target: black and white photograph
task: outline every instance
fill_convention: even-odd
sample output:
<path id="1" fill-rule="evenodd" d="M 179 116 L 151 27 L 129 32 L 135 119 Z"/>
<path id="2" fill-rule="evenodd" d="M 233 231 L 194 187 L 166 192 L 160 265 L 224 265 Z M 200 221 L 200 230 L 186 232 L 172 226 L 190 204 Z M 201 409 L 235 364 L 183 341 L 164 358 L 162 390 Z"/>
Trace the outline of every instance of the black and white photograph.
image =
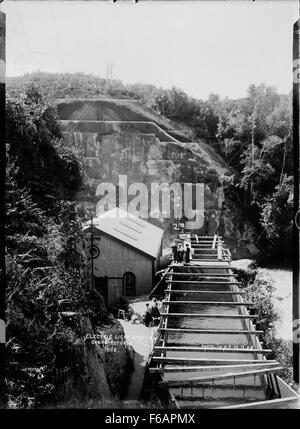
<path id="1" fill-rule="evenodd" d="M 132 427 L 146 423 L 196 423 L 197 412 L 206 409 L 300 409 L 299 178 L 300 25 L 298 0 L 217 1 L 143 0 L 5 0 L 0 3 L 0 35 L 1 247 L 0 339 L 1 345 L 0 410 L 42 410 L 93 409 L 106 410 L 105 423 L 127 423 Z"/>

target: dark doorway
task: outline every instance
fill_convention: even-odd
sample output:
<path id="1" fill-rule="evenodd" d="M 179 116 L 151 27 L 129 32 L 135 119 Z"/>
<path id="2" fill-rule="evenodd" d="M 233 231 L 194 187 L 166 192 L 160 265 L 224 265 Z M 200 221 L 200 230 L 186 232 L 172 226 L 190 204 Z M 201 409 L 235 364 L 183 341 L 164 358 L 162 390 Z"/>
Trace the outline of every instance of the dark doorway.
<path id="1" fill-rule="evenodd" d="M 135 296 L 136 294 L 136 280 L 135 275 L 131 272 L 125 272 L 123 278 L 123 290 L 124 296 Z"/>
<path id="2" fill-rule="evenodd" d="M 107 306 L 108 290 L 108 278 L 106 277 L 95 277 L 94 275 L 94 286 L 96 291 L 102 295 L 105 301 L 106 306 Z"/>

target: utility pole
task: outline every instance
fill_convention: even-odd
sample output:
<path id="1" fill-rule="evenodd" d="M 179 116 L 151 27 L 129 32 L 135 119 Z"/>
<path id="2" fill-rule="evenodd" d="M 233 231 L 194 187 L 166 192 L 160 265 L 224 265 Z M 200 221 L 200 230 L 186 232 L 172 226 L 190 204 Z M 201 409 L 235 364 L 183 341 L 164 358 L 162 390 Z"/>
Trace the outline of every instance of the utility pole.
<path id="1" fill-rule="evenodd" d="M 93 219 L 93 214 L 91 214 L 91 240 L 90 247 L 91 265 L 91 271 L 92 287 L 92 291 L 94 291 L 94 257 L 93 250 L 94 246 L 94 242 Z"/>
<path id="2" fill-rule="evenodd" d="M 107 63 L 106 72 L 106 91 L 107 93 L 109 89 L 112 81 L 113 79 L 113 63 Z"/>
<path id="3" fill-rule="evenodd" d="M 253 110 L 253 112 L 251 116 L 251 159 L 252 173 L 254 170 L 254 161 L 255 155 L 254 157 L 255 151 L 255 131 L 256 127 L 257 111 L 257 106 L 255 103 Z M 250 198 L 252 197 L 253 191 L 253 182 L 251 178 L 250 187 Z"/>
<path id="4" fill-rule="evenodd" d="M 299 39 L 300 31 L 300 20 L 298 19 L 293 28 L 293 138 L 294 160 L 294 212 L 293 233 L 294 237 L 293 266 L 293 376 L 294 380 L 298 385 L 300 382 L 300 314 L 299 274 L 300 268 L 299 241 L 300 243 L 299 230 L 299 212 L 300 208 L 299 195 L 299 140 L 299 121 L 300 81 L 300 43 Z"/>

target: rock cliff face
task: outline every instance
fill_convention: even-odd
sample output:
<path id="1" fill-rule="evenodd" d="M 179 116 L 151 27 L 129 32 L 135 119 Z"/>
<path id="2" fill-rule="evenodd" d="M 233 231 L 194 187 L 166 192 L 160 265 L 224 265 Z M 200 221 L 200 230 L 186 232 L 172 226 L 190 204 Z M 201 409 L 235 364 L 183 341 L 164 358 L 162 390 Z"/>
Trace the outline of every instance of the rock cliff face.
<path id="1" fill-rule="evenodd" d="M 204 201 L 205 219 L 202 227 L 194 232 L 210 235 L 218 231 L 225 238 L 234 258 L 242 258 L 254 256 L 257 251 L 255 244 L 255 233 L 249 222 L 243 220 L 240 211 L 227 197 L 222 184 L 224 176 L 231 176 L 230 169 L 205 141 L 187 142 L 192 139 L 190 130 L 181 125 L 175 124 L 134 102 L 114 100 L 57 100 L 57 110 L 62 123 L 63 134 L 66 144 L 77 148 L 82 154 L 86 176 L 86 186 L 78 196 L 82 214 L 91 208 L 95 211 L 97 203 L 101 197 L 96 195 L 98 185 L 106 181 L 118 186 L 120 175 L 127 175 L 127 187 L 134 183 L 144 183 L 149 191 L 149 213 L 150 211 L 150 190 L 153 183 L 165 183 L 170 186 L 174 183 L 200 183 L 204 184 Z M 165 247 L 172 238 L 172 229 L 169 225 L 175 221 L 171 210 L 171 218 L 151 218 L 147 219 L 165 229 Z M 195 208 L 195 193 L 192 201 Z"/>

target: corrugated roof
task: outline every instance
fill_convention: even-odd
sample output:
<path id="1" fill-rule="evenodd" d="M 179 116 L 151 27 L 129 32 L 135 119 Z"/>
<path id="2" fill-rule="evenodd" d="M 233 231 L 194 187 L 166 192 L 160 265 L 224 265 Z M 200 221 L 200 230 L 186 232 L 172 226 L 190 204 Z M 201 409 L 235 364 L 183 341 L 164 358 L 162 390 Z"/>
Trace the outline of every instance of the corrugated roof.
<path id="1" fill-rule="evenodd" d="M 95 228 L 130 246 L 135 248 L 146 254 L 156 258 L 160 247 L 164 231 L 160 228 L 117 207 L 98 216 L 93 219 L 93 224 Z M 83 229 L 87 229 L 91 226 L 91 222 L 89 221 L 85 224 Z"/>

